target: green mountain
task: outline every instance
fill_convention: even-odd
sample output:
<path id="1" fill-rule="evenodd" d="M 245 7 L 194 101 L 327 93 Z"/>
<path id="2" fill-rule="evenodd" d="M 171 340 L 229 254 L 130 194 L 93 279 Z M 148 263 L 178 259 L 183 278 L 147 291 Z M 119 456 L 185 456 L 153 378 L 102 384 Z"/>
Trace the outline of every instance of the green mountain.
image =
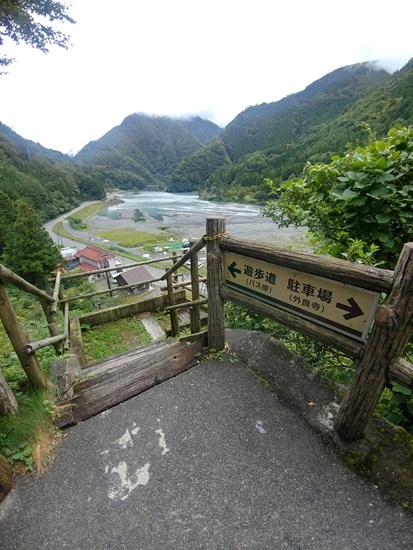
<path id="1" fill-rule="evenodd" d="M 199 192 L 202 197 L 211 199 L 259 202 L 266 199 L 265 177 L 280 182 L 300 174 L 306 162 L 318 163 L 329 162 L 333 154 L 343 154 L 349 144 L 357 145 L 366 141 L 365 123 L 379 136 L 384 136 L 391 127 L 397 125 L 408 125 L 413 123 L 413 59 L 402 68 L 392 75 L 377 69 L 373 63 L 359 64 L 339 69 L 308 86 L 305 90 L 273 104 L 265 104 L 249 108 L 234 119 L 223 131 L 220 136 L 232 162 L 212 172 Z"/>
<path id="2" fill-rule="evenodd" d="M 186 120 L 175 120 L 168 117 L 149 116 L 141 114 L 134 114 L 129 116 L 118 126 L 112 129 L 101 138 L 86 145 L 75 157 L 75 162 L 100 176 L 106 187 L 119 187 L 123 189 L 164 188 L 169 184 L 170 176 L 180 162 L 202 148 L 202 144 L 218 133 L 220 127 L 199 117 Z"/>
<path id="3" fill-rule="evenodd" d="M 79 169 L 70 157 L 59 152 L 44 148 L 39 144 L 25 139 L 0 122 L 0 191 L 4 192 L 11 201 L 23 198 L 37 211 L 43 220 L 52 218 L 73 208 L 85 200 L 98 199 L 105 196 L 104 188 L 101 182 L 86 170 Z"/>
<path id="4" fill-rule="evenodd" d="M 218 125 L 208 120 L 203 119 L 198 116 L 188 118 L 184 119 L 178 119 L 178 123 L 179 122 L 192 134 L 203 144 L 207 143 L 214 137 L 218 134 L 221 129 Z"/>
<path id="5" fill-rule="evenodd" d="M 267 199 L 266 177 L 278 183 L 294 175 L 299 176 L 306 162 L 328 162 L 333 154 L 342 154 L 349 144 L 357 145 L 366 141 L 365 122 L 381 137 L 393 126 L 413 124 L 413 59 L 399 71 L 391 75 L 371 63 L 362 63 L 338 69 L 311 84 L 304 90 L 278 101 L 247 108 L 222 130 L 215 124 L 199 117 L 180 119 L 133 114 L 99 139 L 88 144 L 73 158 L 24 139 L 0 122 L 0 190 L 12 201 L 22 197 L 37 210 L 43 219 L 51 218 L 71 209 L 84 200 L 102 198 L 107 190 L 114 187 L 125 189 L 166 189 L 177 192 L 198 191 L 201 197 L 220 200 L 263 202 Z"/>

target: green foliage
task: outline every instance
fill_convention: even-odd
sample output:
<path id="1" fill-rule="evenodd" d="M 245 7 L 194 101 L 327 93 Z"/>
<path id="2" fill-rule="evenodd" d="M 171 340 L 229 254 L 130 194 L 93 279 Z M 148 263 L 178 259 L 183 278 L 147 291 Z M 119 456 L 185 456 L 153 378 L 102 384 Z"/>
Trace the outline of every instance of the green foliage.
<path id="1" fill-rule="evenodd" d="M 267 203 L 264 213 L 282 227 L 290 224 L 308 226 L 311 233 L 321 244 L 322 250 L 334 256 L 357 260 L 355 252 L 362 261 L 370 263 L 376 261 L 389 268 L 393 268 L 404 243 L 412 240 L 413 236 L 413 128 L 395 128 L 390 130 L 387 139 L 375 140 L 371 134 L 368 145 L 349 150 L 344 157 L 334 156 L 329 165 L 307 165 L 302 179 L 292 179 L 278 187 L 272 186 L 275 199 Z"/>
<path id="2" fill-rule="evenodd" d="M 115 354 L 124 352 L 128 350 L 150 342 L 150 337 L 138 317 L 132 317 L 115 321 L 83 330 L 83 345 L 87 362 L 99 360 Z"/>
<path id="3" fill-rule="evenodd" d="M 90 170 L 86 171 L 77 166 L 71 158 L 61 153 L 44 148 L 40 145 L 24 139 L 6 126 L 0 123 L 0 189 L 12 203 L 19 199 L 23 199 L 35 209 L 43 221 L 52 218 L 77 206 L 81 200 L 90 200 L 103 198 L 105 194 L 103 185 Z"/>
<path id="4" fill-rule="evenodd" d="M 134 114 L 129 116 L 118 126 L 114 128 L 98 140 L 88 144 L 76 155 L 75 160 L 77 164 L 92 173 L 99 174 L 99 179 L 104 182 L 105 188 L 110 186 L 125 189 L 144 189 L 148 187 L 164 188 L 168 184 L 171 175 L 181 161 L 200 149 L 202 145 L 196 135 L 201 132 L 201 127 L 205 128 L 207 132 L 211 131 L 211 123 L 200 119 L 193 125 L 185 125 L 184 121 L 174 120 L 167 117 L 152 117 L 140 114 Z"/>
<path id="5" fill-rule="evenodd" d="M 75 216 L 77 215 L 73 215 L 68 217 L 69 224 L 72 229 L 79 230 L 83 230 L 87 229 L 87 225 L 86 224 L 81 217 Z"/>
<path id="6" fill-rule="evenodd" d="M 198 190 L 209 177 L 213 173 L 223 166 L 232 165 L 224 144 L 221 139 L 217 138 L 213 139 L 201 149 L 197 150 L 191 155 L 180 162 L 171 176 L 171 182 L 168 187 L 168 191 L 173 192 L 189 192 Z"/>
<path id="7" fill-rule="evenodd" d="M 62 262 L 62 258 L 57 248 L 42 225 L 40 219 L 34 210 L 23 201 L 16 201 L 16 219 L 6 245 L 4 255 L 4 262 L 10 269 L 30 282 L 44 288 L 46 279 L 56 267 L 58 263 Z"/>
<path id="8" fill-rule="evenodd" d="M 19 407 L 19 411 L 13 415 L 0 415 L 0 453 L 4 455 L 12 466 L 21 470 L 22 466 L 24 471 L 32 471 L 34 466 L 33 448 L 39 438 L 43 438 L 46 433 L 49 437 L 53 430 L 54 407 L 49 398 L 47 392 L 32 389 L 24 394 L 18 395 L 17 399 Z"/>
<path id="9" fill-rule="evenodd" d="M 8 235 L 12 230 L 13 225 L 15 220 L 15 215 L 14 206 L 12 202 L 6 194 L 0 189 L 0 221 L 1 219 L 0 228 L 0 259 L 4 250 Z"/>
<path id="10" fill-rule="evenodd" d="M 399 384 L 395 382 L 391 382 L 388 389 L 384 392 L 379 405 L 378 410 L 391 422 L 406 429 L 413 436 L 413 393 L 411 389 Z"/>
<path id="11" fill-rule="evenodd" d="M 61 2 L 57 2 L 53 0 L 27 0 L 23 1 L 7 0 L 2 0 L 0 7 L 0 46 L 3 46 L 5 37 L 12 40 L 17 44 L 22 42 L 47 53 L 50 45 L 56 45 L 67 49 L 69 42 L 69 37 L 60 31 L 55 29 L 46 23 L 48 21 L 52 23 L 59 22 L 63 22 L 76 23 L 68 14 L 68 6 Z M 14 60 L 8 57 L 2 57 L 0 60 L 0 65 L 7 66 Z"/>

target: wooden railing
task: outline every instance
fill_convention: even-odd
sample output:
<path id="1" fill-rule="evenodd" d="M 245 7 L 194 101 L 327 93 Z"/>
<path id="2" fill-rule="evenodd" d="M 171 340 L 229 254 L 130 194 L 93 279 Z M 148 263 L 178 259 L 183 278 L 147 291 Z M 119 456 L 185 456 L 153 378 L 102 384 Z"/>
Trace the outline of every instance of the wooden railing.
<path id="1" fill-rule="evenodd" d="M 208 347 L 217 351 L 225 349 L 225 321 L 224 300 L 234 301 L 341 351 L 354 358 L 357 368 L 335 420 L 335 428 L 339 435 L 348 440 L 360 439 L 385 387 L 391 379 L 413 389 L 413 365 L 401 357 L 413 332 L 413 242 L 405 245 L 394 271 L 386 270 L 256 242 L 237 239 L 226 235 L 225 218 L 208 218 L 206 222 L 206 234 L 200 239 L 181 257 L 174 255 L 162 260 L 172 260 L 173 266 L 159 277 L 144 282 L 166 281 L 169 303 L 166 309 L 171 317 L 172 335 L 178 336 L 180 330 L 177 312 L 181 307 L 191 308 L 191 333 L 201 332 L 200 309 L 208 300 Z M 61 288 L 62 280 L 113 271 L 112 267 L 85 274 L 56 275 L 52 297 L 0 265 L 0 318 L 31 383 L 37 387 L 44 387 L 46 383 L 37 362 L 35 351 L 46 345 L 67 345 L 70 301 L 112 292 L 119 289 L 110 288 L 71 298 L 64 298 Z M 278 271 L 290 269 L 292 281 L 298 273 L 358 291 L 386 295 L 385 300 L 379 305 L 373 301 L 372 316 L 366 320 L 366 331 L 362 333 L 352 328 L 336 331 L 337 322 L 322 322 L 320 314 L 307 316 L 281 296 L 276 298 L 252 279 L 248 280 L 251 288 L 231 281 L 243 272 L 234 260 L 228 265 L 234 257 L 260 262 L 257 274 L 267 265 L 273 291 L 277 286 Z M 30 342 L 13 309 L 5 288 L 6 281 L 40 298 L 46 316 L 51 337 L 37 342 Z M 176 281 L 177 270 L 189 261 L 191 265 L 192 301 L 174 304 L 174 290 L 189 285 Z M 200 293 L 199 282 L 205 280 L 198 276 L 198 253 L 205 245 L 207 254 L 207 279 L 208 298 Z M 64 308 L 64 330 L 59 334 L 55 320 L 55 314 L 59 306 Z M 342 310 L 344 319 L 358 316 L 347 304 L 337 302 L 336 306 Z M 160 261 L 151 260 L 123 266 L 130 267 Z M 137 285 L 122 286 L 125 290 Z M 311 287 L 308 283 L 306 292 L 310 293 Z M 348 302 L 356 302 L 351 297 Z"/>
<path id="2" fill-rule="evenodd" d="M 344 439 L 353 440 L 361 437 L 387 383 L 392 379 L 413 389 L 413 365 L 401 357 L 413 331 L 413 243 L 405 244 L 394 271 L 386 270 L 341 260 L 260 243 L 232 238 L 225 234 L 225 219 L 207 219 L 207 262 L 209 295 L 208 316 L 208 336 L 209 346 L 219 351 L 225 348 L 224 300 L 231 300 L 305 334 L 343 352 L 354 358 L 357 368 L 335 420 L 335 429 Z M 295 282 L 296 274 L 308 274 L 337 285 L 342 285 L 347 292 L 367 291 L 386 294 L 386 300 L 379 306 L 373 304 L 372 328 L 368 325 L 366 338 L 350 326 L 346 335 L 346 321 L 342 321 L 342 331 L 333 330 L 341 324 L 334 321 L 324 323 L 321 315 L 306 314 L 303 308 L 291 305 L 291 298 L 299 297 L 286 294 L 275 298 L 269 293 L 277 288 L 277 272 L 291 272 L 290 281 Z M 242 269 L 234 262 L 229 266 L 227 257 L 259 261 L 259 272 L 266 266 L 272 277 L 272 288 L 266 288 L 265 293 L 257 281 L 244 277 L 242 282 L 235 284 L 231 278 L 241 277 Z M 362 314 L 350 311 L 352 304 L 357 305 L 354 299 L 350 297 L 349 304 L 337 302 L 336 307 L 344 311 L 344 319 Z M 312 287 L 306 284 L 308 293 Z"/>
<path id="3" fill-rule="evenodd" d="M 107 289 L 100 290 L 72 297 L 64 297 L 62 287 L 64 281 L 108 273 L 115 270 L 111 267 L 84 273 L 63 274 L 59 270 L 49 282 L 54 284 L 52 296 L 38 288 L 0 264 L 0 319 L 12 345 L 31 385 L 37 388 L 45 388 L 47 384 L 42 372 L 35 352 L 44 347 L 53 345 L 58 354 L 69 348 L 69 304 L 74 301 L 106 294 L 119 290 L 127 290 L 136 287 L 137 283 L 114 288 L 109 285 Z M 201 329 L 200 322 L 199 307 L 206 303 L 206 298 L 201 298 L 199 294 L 199 282 L 206 279 L 199 278 L 197 254 L 202 246 L 198 242 L 184 255 L 179 257 L 175 254 L 169 257 L 162 258 L 162 262 L 173 260 L 173 268 L 160 276 L 146 281 L 140 281 L 139 285 L 147 284 L 166 280 L 168 286 L 169 306 L 166 310 L 170 312 L 173 337 L 179 335 L 180 330 L 177 312 L 179 307 L 191 308 L 191 333 L 198 333 Z M 31 342 L 29 334 L 21 324 L 11 302 L 6 289 L 6 282 L 39 298 L 44 313 L 47 321 L 50 337 Z M 178 283 L 174 281 L 176 270 L 188 261 L 192 261 L 191 283 Z M 192 301 L 181 304 L 174 304 L 174 290 L 181 286 L 192 287 Z M 159 263 L 159 259 L 153 259 L 124 265 L 123 269 L 147 264 Z M 59 307 L 63 310 L 63 330 L 59 331 L 56 321 L 56 314 Z"/>

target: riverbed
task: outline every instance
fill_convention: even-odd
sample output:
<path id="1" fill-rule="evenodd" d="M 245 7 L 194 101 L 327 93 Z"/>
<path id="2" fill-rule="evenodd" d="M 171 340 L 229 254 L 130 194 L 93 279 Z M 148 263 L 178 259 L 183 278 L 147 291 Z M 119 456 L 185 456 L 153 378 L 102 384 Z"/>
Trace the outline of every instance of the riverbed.
<path id="1" fill-rule="evenodd" d="M 181 194 L 161 192 L 143 192 L 138 194 L 127 192 L 117 195 L 122 202 L 101 209 L 98 213 L 88 220 L 91 231 L 97 235 L 102 231 L 126 228 L 132 228 L 150 233 L 160 233 L 166 230 L 174 234 L 180 239 L 199 239 L 205 232 L 206 217 L 222 216 L 226 218 L 227 233 L 234 237 L 259 241 L 269 243 L 277 243 L 284 244 L 298 241 L 304 233 L 304 229 L 288 228 L 278 228 L 270 219 L 262 217 L 258 206 L 254 205 L 237 203 L 222 203 L 202 200 L 195 194 Z M 139 217 L 140 221 L 133 220 Z"/>

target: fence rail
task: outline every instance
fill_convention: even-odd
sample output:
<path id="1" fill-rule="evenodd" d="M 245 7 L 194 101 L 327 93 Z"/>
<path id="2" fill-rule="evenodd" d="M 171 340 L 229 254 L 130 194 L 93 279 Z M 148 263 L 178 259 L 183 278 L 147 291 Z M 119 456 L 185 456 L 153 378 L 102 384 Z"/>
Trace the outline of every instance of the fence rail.
<path id="1" fill-rule="evenodd" d="M 386 270 L 332 258 L 287 249 L 276 246 L 233 238 L 225 234 L 225 222 L 221 219 L 208 219 L 207 224 L 207 234 L 210 240 L 208 251 L 208 275 L 209 287 L 209 341 L 218 351 L 224 347 L 224 323 L 223 306 L 224 300 L 231 300 L 286 325 L 345 353 L 354 358 L 357 368 L 335 419 L 335 429 L 343 439 L 353 440 L 361 437 L 387 383 L 392 380 L 413 388 L 413 365 L 401 357 L 413 331 L 413 243 L 405 243 L 394 271 Z M 282 300 L 276 300 L 254 289 L 255 281 L 250 280 L 253 289 L 244 288 L 239 284 L 233 284 L 225 278 L 224 270 L 229 270 L 233 278 L 242 273 L 235 261 L 228 267 L 225 256 L 230 253 L 266 262 L 273 267 L 275 271 L 286 268 L 293 274 L 300 272 L 365 290 L 388 295 L 385 300 L 374 312 L 374 322 L 365 342 L 334 330 L 334 322 L 330 328 L 308 318 L 298 309 L 283 307 Z M 345 309 L 348 305 L 337 302 L 336 306 Z M 350 318 L 353 313 L 348 312 L 342 316 Z M 273 285 L 277 283 L 273 273 Z"/>
<path id="2" fill-rule="evenodd" d="M 167 259 L 174 263 L 162 276 L 146 282 L 165 281 L 169 300 L 165 310 L 169 311 L 173 336 L 179 336 L 178 311 L 182 304 L 174 304 L 174 289 L 191 285 L 192 297 L 189 303 L 191 315 L 191 333 L 200 333 L 200 307 L 208 303 L 208 347 L 218 351 L 225 349 L 225 324 L 224 301 L 229 300 L 247 307 L 343 352 L 354 358 L 357 368 L 335 419 L 335 428 L 339 435 L 348 440 L 360 438 L 386 384 L 392 380 L 413 389 L 413 365 L 401 357 L 411 336 L 413 328 L 413 243 L 408 243 L 404 246 L 394 271 L 362 265 L 346 261 L 230 237 L 226 233 L 225 217 L 214 217 L 206 219 L 206 234 L 196 242 L 192 243 L 190 249 L 180 257 L 173 255 Z M 320 323 L 292 308 L 283 306 L 282 299 L 264 298 L 256 288 L 246 289 L 230 280 L 242 273 L 235 261 L 228 263 L 234 257 L 251 259 L 274 267 L 271 284 L 276 285 L 276 270 L 287 269 L 293 274 L 303 273 L 365 292 L 386 294 L 386 298 L 380 306 L 374 305 L 373 315 L 365 323 L 373 325 L 366 333 L 368 337 L 354 337 L 351 331 L 335 330 L 337 323 Z M 69 301 L 112 292 L 119 289 L 111 288 L 71 298 L 64 298 L 61 286 L 64 280 L 113 271 L 115 268 L 104 268 L 85 274 L 56 275 L 52 297 L 0 265 L 0 318 L 32 385 L 44 388 L 46 384 L 34 352 L 45 345 L 66 346 L 69 332 Z M 51 337 L 31 343 L 14 311 L 6 291 L 5 281 L 39 297 L 48 322 Z M 205 245 L 207 254 L 207 278 L 208 300 L 199 292 L 200 279 L 198 269 L 198 253 Z M 191 282 L 177 283 L 177 269 L 189 261 L 191 266 Z M 64 331 L 59 334 L 55 321 L 55 314 L 59 306 L 64 309 Z M 351 312 L 348 305 L 337 302 L 336 306 L 344 310 L 343 317 L 348 319 L 359 314 Z M 158 259 L 122 266 L 124 268 L 158 262 Z M 137 285 L 133 284 L 121 288 L 126 289 Z"/>

